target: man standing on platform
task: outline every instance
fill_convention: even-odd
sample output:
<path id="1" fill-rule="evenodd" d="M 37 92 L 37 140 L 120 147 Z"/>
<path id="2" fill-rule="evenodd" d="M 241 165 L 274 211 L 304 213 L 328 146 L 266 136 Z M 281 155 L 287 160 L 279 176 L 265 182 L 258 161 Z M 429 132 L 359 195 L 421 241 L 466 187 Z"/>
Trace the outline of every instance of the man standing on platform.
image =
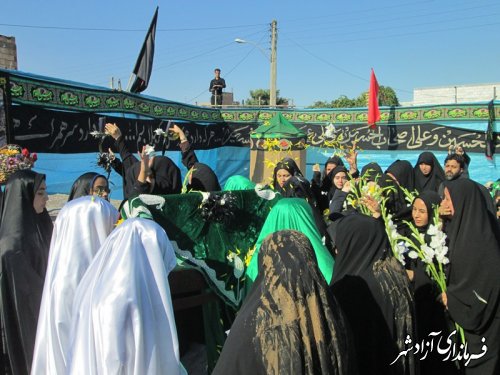
<path id="1" fill-rule="evenodd" d="M 211 99 L 211 105 L 214 106 L 220 106 L 222 103 L 222 90 L 226 87 L 225 80 L 219 76 L 221 71 L 218 67 L 214 70 L 215 76 L 215 78 L 211 80 L 209 90 L 212 94 Z"/>

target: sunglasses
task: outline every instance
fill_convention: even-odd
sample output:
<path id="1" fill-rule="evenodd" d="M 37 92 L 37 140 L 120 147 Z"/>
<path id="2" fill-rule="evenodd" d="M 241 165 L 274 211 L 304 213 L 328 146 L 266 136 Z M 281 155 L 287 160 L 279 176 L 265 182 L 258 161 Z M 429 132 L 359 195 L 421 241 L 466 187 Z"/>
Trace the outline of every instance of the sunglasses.
<path id="1" fill-rule="evenodd" d="M 105 193 L 110 193 L 110 189 L 107 187 L 98 186 L 93 189 L 93 192 L 97 194 L 97 195 L 101 195 Z"/>

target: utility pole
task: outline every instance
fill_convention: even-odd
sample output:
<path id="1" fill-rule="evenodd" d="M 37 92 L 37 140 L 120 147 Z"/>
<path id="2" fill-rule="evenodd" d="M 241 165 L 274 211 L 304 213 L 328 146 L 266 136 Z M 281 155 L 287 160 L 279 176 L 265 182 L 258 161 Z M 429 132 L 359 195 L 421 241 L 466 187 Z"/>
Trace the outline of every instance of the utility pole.
<path id="1" fill-rule="evenodd" d="M 273 20 L 271 23 L 271 46 L 270 69 L 270 101 L 269 103 L 271 107 L 276 107 L 276 83 L 277 67 L 276 63 L 277 57 L 277 21 Z"/>

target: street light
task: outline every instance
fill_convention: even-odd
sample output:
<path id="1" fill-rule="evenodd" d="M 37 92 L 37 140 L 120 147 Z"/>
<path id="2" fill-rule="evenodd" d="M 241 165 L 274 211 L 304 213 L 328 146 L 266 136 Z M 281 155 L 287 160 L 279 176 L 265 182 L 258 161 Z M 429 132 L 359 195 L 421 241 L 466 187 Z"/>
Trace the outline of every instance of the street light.
<path id="1" fill-rule="evenodd" d="M 243 39 L 237 38 L 234 40 L 236 43 L 243 44 L 251 44 L 258 48 L 261 52 L 266 58 L 267 60 L 271 61 L 271 57 L 269 52 L 264 50 L 260 45 L 252 41 L 248 41 Z"/>
<path id="2" fill-rule="evenodd" d="M 237 43 L 242 44 L 246 43 L 251 44 L 258 48 L 270 62 L 270 99 L 269 103 L 271 107 L 276 107 L 276 74 L 277 76 L 276 67 L 276 56 L 277 58 L 276 47 L 277 21 L 273 20 L 271 24 L 271 50 L 270 54 L 264 50 L 261 46 L 254 42 L 245 40 L 237 37 L 234 41 Z"/>

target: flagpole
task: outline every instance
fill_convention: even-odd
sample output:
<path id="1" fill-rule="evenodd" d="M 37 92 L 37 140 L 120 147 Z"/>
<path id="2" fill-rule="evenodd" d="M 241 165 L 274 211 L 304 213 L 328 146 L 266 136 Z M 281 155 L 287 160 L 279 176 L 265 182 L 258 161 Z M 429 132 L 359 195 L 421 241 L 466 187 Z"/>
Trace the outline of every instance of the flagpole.
<path id="1" fill-rule="evenodd" d="M 133 72 L 130 77 L 128 82 L 126 91 L 129 92 L 130 92 L 131 87 L 133 80 L 134 78 L 135 80 L 135 75 Z"/>

